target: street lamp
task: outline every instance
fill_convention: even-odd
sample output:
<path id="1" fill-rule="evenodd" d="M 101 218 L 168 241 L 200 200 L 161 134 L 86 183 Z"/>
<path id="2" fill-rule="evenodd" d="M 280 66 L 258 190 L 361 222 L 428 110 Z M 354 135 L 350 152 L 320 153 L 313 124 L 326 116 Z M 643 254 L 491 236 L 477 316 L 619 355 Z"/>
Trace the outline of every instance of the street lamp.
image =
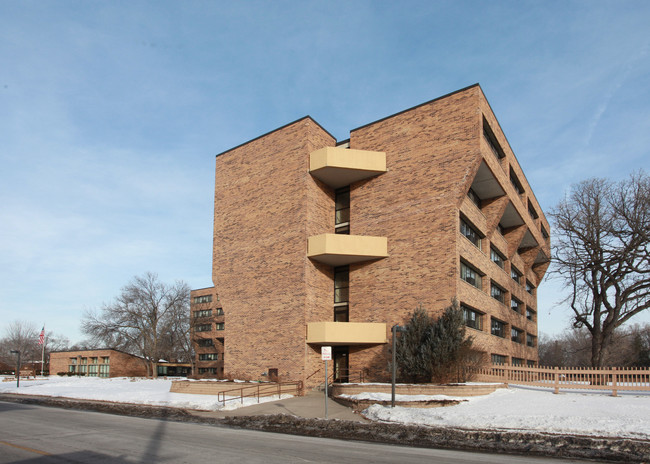
<path id="1" fill-rule="evenodd" d="M 396 336 L 397 332 L 405 332 L 407 327 L 395 325 L 391 328 L 392 334 L 392 370 L 392 382 L 391 403 L 391 407 L 395 407 L 395 400 L 396 378 Z"/>
<path id="2" fill-rule="evenodd" d="M 10 352 L 13 354 L 17 354 L 17 367 L 16 371 L 17 379 L 17 388 L 19 388 L 20 372 L 21 358 L 21 354 L 20 350 L 11 350 Z"/>

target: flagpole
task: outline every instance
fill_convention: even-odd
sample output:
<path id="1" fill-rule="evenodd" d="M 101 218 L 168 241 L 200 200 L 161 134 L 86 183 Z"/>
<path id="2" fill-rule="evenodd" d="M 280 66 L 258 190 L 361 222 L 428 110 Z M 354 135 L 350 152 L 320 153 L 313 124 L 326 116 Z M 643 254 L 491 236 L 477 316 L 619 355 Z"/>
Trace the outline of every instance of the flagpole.
<path id="1" fill-rule="evenodd" d="M 42 378 L 44 374 L 44 353 L 46 342 L 46 337 L 42 346 L 42 356 L 41 373 Z"/>

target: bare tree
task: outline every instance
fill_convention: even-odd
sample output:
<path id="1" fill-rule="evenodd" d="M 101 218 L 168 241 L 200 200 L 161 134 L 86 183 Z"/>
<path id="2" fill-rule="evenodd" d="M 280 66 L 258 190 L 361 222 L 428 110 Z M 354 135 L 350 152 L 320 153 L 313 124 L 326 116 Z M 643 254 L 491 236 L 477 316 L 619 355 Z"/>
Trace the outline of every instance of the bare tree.
<path id="1" fill-rule="evenodd" d="M 615 329 L 650 307 L 650 180 L 644 172 L 639 172 L 618 183 L 602 179 L 590 179 L 575 185 L 571 193 L 557 205 L 551 213 L 557 237 L 554 246 L 555 275 L 560 277 L 571 293 L 566 301 L 574 312 L 573 325 L 577 328 L 585 327 L 591 333 L 591 351 L 590 362 L 593 367 L 602 367 L 604 360 L 605 349 L 610 345 Z"/>
<path id="2" fill-rule="evenodd" d="M 41 359 L 41 351 L 38 344 L 39 336 L 39 332 L 34 324 L 30 322 L 17 320 L 9 324 L 5 331 L 5 337 L 0 342 L 0 356 L 5 363 L 10 364 L 15 363 L 15 357 L 10 351 L 17 350 L 21 352 L 21 357 L 23 362 L 29 362 Z"/>
<path id="3" fill-rule="evenodd" d="M 104 343 L 106 347 L 120 349 L 141 356 L 150 375 L 157 376 L 157 366 L 160 358 L 169 358 L 182 349 L 178 347 L 183 334 L 189 337 L 189 285 L 180 281 L 170 285 L 160 282 L 156 274 L 146 272 L 145 276 L 135 276 L 130 283 L 123 287 L 113 303 L 106 304 L 97 312 L 87 311 L 82 322 L 82 332 Z"/>

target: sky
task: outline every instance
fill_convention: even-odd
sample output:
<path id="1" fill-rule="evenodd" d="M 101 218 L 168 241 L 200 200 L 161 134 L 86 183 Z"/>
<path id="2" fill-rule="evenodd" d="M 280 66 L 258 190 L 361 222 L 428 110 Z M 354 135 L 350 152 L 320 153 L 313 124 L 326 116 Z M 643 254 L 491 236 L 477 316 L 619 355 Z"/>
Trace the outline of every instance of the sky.
<path id="1" fill-rule="evenodd" d="M 193 288 L 210 287 L 215 155 L 308 114 L 340 140 L 349 138 L 349 130 L 475 83 L 480 83 L 544 211 L 550 210 L 573 184 L 589 177 L 624 178 L 637 169 L 650 170 L 650 1 L 294 1 L 58 1 L 0 0 L 0 337 L 11 320 L 25 320 L 76 342 L 84 338 L 79 325 L 84 312 L 110 302 L 134 276 L 154 271 L 164 283 L 183 280 Z M 561 303 L 560 283 L 547 280 L 538 290 L 539 331 L 553 335 L 566 328 L 571 314 Z M 635 321 L 650 321 L 646 314 Z"/>

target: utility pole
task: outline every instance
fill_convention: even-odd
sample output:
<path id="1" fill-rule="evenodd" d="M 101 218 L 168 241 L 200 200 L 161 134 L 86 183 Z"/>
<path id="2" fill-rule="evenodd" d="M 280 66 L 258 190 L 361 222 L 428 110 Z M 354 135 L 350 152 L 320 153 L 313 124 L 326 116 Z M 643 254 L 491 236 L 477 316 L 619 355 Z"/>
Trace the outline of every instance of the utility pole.
<path id="1" fill-rule="evenodd" d="M 10 352 L 13 354 L 17 354 L 17 366 L 16 370 L 17 380 L 17 388 L 19 388 L 20 375 L 21 359 L 21 354 L 20 350 L 11 350 Z"/>

